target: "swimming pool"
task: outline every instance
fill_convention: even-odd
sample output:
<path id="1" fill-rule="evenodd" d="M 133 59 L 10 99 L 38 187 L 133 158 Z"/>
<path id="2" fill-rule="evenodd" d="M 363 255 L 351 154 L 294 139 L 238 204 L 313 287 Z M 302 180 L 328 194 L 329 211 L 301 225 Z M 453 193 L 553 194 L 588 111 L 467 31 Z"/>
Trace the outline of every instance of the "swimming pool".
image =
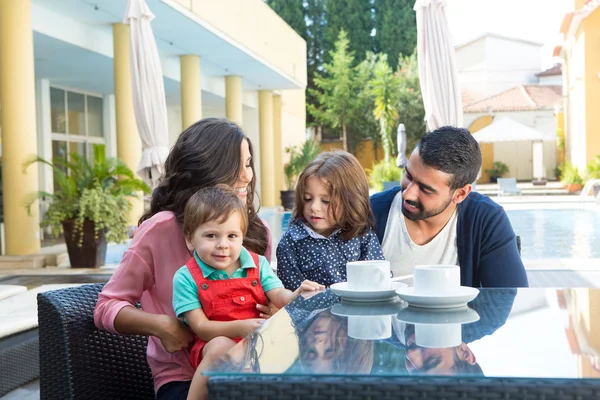
<path id="1" fill-rule="evenodd" d="M 535 209 L 510 209 L 506 211 L 516 234 L 521 237 L 521 254 L 523 259 L 537 259 L 600 258 L 600 207 L 592 208 L 565 208 L 551 209 L 547 208 Z M 263 210 L 260 214 L 270 226 L 273 240 L 273 257 L 278 243 L 289 224 L 290 212 L 282 212 L 267 210 Z M 128 246 L 127 243 L 119 245 L 111 244 L 108 248 L 106 260 L 106 264 L 118 264 Z"/>
<path id="2" fill-rule="evenodd" d="M 506 211 L 516 234 L 521 237 L 522 258 L 528 259 L 585 258 L 600 258 L 600 207 L 595 209 L 589 208 L 537 209 L 510 210 Z"/>

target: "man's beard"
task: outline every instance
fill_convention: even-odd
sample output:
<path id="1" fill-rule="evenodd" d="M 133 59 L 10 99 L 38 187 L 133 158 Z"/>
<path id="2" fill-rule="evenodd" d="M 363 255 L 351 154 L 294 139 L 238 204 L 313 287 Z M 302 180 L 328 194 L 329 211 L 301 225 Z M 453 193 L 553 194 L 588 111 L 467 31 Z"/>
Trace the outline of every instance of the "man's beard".
<path id="1" fill-rule="evenodd" d="M 403 215 L 408 219 L 412 221 L 424 220 L 429 218 L 434 217 L 440 214 L 448 208 L 452 201 L 452 196 L 450 196 L 445 204 L 438 208 L 433 210 L 425 210 L 423 206 L 420 202 L 416 201 L 408 200 L 403 200 L 401 208 Z M 413 207 L 417 208 L 418 212 L 411 212 L 405 209 L 404 201 Z"/>

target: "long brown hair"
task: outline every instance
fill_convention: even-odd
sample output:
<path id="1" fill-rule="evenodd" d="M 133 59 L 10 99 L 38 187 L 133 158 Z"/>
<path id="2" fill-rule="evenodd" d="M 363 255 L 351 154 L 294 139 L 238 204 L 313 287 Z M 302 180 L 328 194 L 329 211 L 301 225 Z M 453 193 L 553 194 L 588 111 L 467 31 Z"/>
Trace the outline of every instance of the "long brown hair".
<path id="1" fill-rule="evenodd" d="M 153 191 L 150 209 L 140 218 L 140 224 L 160 211 L 172 211 L 179 222 L 183 224 L 184 209 L 190 197 L 200 189 L 221 184 L 234 185 L 237 181 L 243 166 L 241 159 L 241 144 L 245 139 L 248 143 L 250 154 L 253 155 L 253 148 L 249 139 L 236 124 L 225 119 L 206 118 L 197 122 L 182 132 L 166 160 L 164 173 L 157 188 Z M 244 245 L 248 250 L 264 255 L 267 247 L 267 229 L 257 214 L 258 210 L 254 205 L 254 200 L 256 179 L 254 177 L 248 187 L 246 207 L 249 221 L 248 232 L 244 239 Z M 252 157 L 250 165 L 254 172 L 254 161 Z"/>
<path id="2" fill-rule="evenodd" d="M 342 239 L 347 240 L 366 234 L 374 225 L 374 219 L 369 200 L 369 188 L 365 172 L 355 156 L 345 151 L 337 150 L 336 151 L 320 153 L 304 170 L 300 175 L 296 189 L 296 198 L 293 216 L 296 219 L 304 220 L 303 214 L 305 202 L 304 198 L 306 185 L 306 180 L 310 177 L 316 177 L 329 188 L 330 200 L 329 209 L 337 227 L 342 230 Z"/>

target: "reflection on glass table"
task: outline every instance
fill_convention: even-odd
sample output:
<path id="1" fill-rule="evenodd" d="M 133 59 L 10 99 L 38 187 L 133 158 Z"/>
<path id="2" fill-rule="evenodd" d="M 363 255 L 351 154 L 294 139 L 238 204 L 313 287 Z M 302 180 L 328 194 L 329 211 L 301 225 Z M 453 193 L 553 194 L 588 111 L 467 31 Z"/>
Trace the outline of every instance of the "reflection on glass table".
<path id="1" fill-rule="evenodd" d="M 471 385 L 497 384 L 507 388 L 507 381 L 516 380 L 532 390 L 539 390 L 541 384 L 564 385 L 575 391 L 582 385 L 590 385 L 595 389 L 584 393 L 600 395 L 600 289 L 482 289 L 478 296 L 464 308 L 451 310 L 414 309 L 399 299 L 391 302 L 361 304 L 344 302 L 328 290 L 307 299 L 300 297 L 273 316 L 256 332 L 242 341 L 206 372 L 215 383 L 211 388 L 241 379 L 248 384 L 276 379 L 278 383 L 316 382 L 309 377 L 318 376 L 334 390 L 337 381 L 349 386 L 368 378 L 385 384 L 403 378 L 403 385 L 419 379 L 419 385 L 429 376 L 452 377 L 451 386 L 468 379 Z"/>

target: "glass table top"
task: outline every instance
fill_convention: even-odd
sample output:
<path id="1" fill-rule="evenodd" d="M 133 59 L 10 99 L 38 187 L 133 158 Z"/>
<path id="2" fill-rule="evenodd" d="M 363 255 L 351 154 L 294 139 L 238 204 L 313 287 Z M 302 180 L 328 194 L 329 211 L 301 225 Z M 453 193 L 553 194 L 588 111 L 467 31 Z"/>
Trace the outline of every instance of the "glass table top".
<path id="1" fill-rule="evenodd" d="M 206 375 L 277 375 L 378 376 L 447 375 L 473 377 L 600 379 L 600 289 L 579 288 L 575 289 L 486 289 L 464 308 L 448 310 L 415 309 L 399 299 L 384 303 L 352 303 L 343 301 L 328 289 L 307 298 L 301 296 L 279 311 L 258 330 L 240 342 L 206 371 Z"/>

